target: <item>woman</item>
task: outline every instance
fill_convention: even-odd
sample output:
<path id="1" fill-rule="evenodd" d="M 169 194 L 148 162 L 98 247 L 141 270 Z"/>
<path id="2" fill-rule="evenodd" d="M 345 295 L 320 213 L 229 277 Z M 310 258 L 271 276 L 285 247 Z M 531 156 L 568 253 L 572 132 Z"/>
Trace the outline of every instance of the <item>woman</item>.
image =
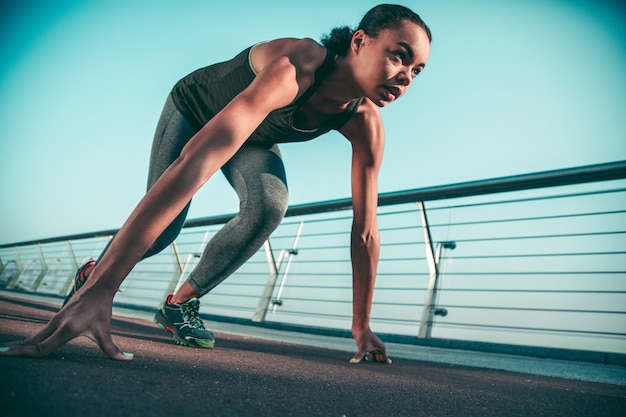
<path id="1" fill-rule="evenodd" d="M 358 348 L 351 362 L 358 363 L 368 358 L 378 362 L 389 363 L 384 344 L 369 328 L 370 313 L 379 252 L 379 234 L 376 219 L 378 191 L 377 178 L 383 155 L 384 133 L 379 109 L 394 101 L 406 92 L 413 80 L 423 69 L 429 56 L 431 36 L 428 28 L 418 15 L 403 6 L 380 5 L 367 12 L 356 31 L 346 27 L 334 29 L 320 44 L 310 39 L 279 39 L 258 44 L 245 50 L 229 61 L 198 70 L 176 84 L 165 105 L 153 143 L 147 192 L 98 261 L 85 264 L 77 273 L 74 287 L 64 306 L 42 331 L 1 353 L 8 355 L 45 356 L 75 337 L 83 335 L 92 338 L 111 359 L 132 360 L 132 354 L 121 352 L 111 339 L 110 328 L 113 298 L 120 285 L 137 262 L 160 251 L 172 242 L 182 227 L 192 196 L 220 168 L 240 197 L 240 213 L 210 240 L 198 265 L 181 288 L 169 297 L 155 317 L 155 322 L 172 333 L 177 343 L 197 347 L 214 347 L 213 333 L 205 329 L 198 315 L 199 299 L 231 274 L 257 251 L 281 221 L 287 208 L 287 183 L 278 143 L 309 140 L 334 128 L 350 141 L 352 148 L 352 183 L 353 221 L 351 236 L 351 254 L 353 273 L 353 312 L 352 333 Z"/>

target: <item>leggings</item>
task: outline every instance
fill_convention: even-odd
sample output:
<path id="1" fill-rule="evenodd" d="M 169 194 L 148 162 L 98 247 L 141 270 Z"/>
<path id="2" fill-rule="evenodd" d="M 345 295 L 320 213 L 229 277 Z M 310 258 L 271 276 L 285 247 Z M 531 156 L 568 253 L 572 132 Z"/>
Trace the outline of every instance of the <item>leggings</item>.
<path id="1" fill-rule="evenodd" d="M 207 293 L 234 272 L 256 253 L 282 221 L 288 206 L 288 191 L 284 165 L 277 144 L 267 146 L 251 144 L 244 144 L 238 151 L 221 169 L 226 178 L 237 194 L 240 201 L 239 213 L 219 230 L 209 241 L 199 262 L 190 275 L 189 282 L 193 289 L 201 296 Z M 171 97 L 168 97 L 157 126 L 151 153 L 148 177 L 148 190 L 178 157 L 184 146 L 196 131 L 176 108 Z M 144 256 L 144 259 L 160 252 L 173 242 L 180 232 L 186 218 L 191 202 L 190 202 L 154 243 Z"/>

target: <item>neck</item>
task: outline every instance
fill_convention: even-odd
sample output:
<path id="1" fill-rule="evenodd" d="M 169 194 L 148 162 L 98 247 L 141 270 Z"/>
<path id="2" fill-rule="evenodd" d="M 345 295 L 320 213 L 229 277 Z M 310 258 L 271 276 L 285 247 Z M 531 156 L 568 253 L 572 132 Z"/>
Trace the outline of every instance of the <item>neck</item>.
<path id="1" fill-rule="evenodd" d="M 335 63 L 335 68 L 325 79 L 323 83 L 319 88 L 316 95 L 318 100 L 337 106 L 343 106 L 354 100 L 363 96 L 362 92 L 354 82 L 354 78 L 352 74 L 351 69 L 346 57 L 337 57 Z"/>

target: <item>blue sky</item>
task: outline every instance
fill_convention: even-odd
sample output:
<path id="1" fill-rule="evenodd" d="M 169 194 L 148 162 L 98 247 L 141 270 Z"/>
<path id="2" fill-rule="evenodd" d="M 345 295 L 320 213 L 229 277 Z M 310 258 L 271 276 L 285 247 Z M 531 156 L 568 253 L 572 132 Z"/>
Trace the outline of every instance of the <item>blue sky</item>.
<path id="1" fill-rule="evenodd" d="M 255 0 L 234 2 L 144 0 L 24 1 L 0 6 L 0 155 L 0 244 L 119 227 L 143 194 L 152 134 L 163 103 L 173 83 L 192 70 L 228 58 L 255 42 L 280 37 L 318 37 L 341 24 L 355 25 L 375 1 L 259 2 Z M 399 2 L 416 10 L 430 26 L 434 37 L 431 56 L 426 69 L 404 98 L 383 110 L 387 139 L 386 154 L 380 178 L 380 192 L 387 192 L 626 159 L 626 9 L 617 1 L 497 0 Z M 314 141 L 282 146 L 293 205 L 349 196 L 350 147 L 339 134 L 329 134 Z M 234 212 L 238 208 L 235 196 L 219 173 L 205 186 L 194 200 L 189 218 Z"/>

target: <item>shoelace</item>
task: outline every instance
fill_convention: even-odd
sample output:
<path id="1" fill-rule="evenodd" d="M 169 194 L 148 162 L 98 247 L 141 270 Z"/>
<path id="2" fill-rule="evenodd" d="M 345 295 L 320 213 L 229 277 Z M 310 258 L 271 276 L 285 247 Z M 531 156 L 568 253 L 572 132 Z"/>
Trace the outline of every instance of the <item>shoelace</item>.
<path id="1" fill-rule="evenodd" d="M 192 325 L 193 327 L 205 330 L 203 323 L 199 315 L 199 300 L 191 300 L 181 305 L 182 309 L 183 316 L 186 322 Z"/>

